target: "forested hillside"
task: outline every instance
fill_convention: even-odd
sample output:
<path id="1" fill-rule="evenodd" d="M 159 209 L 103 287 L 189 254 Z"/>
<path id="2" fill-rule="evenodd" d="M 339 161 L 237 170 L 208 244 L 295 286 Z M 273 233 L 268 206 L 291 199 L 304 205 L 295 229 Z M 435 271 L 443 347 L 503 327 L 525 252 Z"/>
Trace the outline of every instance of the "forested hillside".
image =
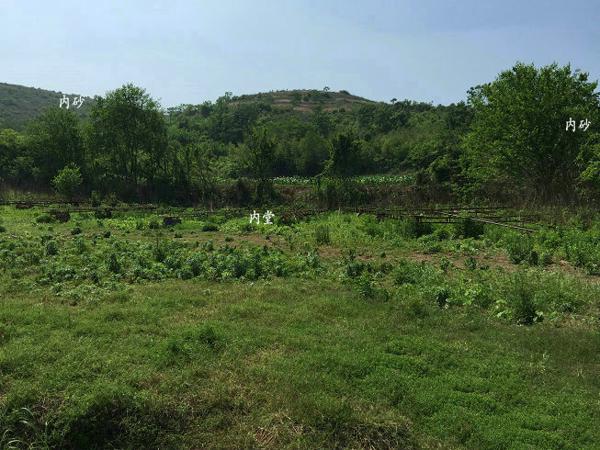
<path id="1" fill-rule="evenodd" d="M 28 122 L 35 118 L 49 108 L 58 106 L 64 93 L 36 88 L 4 83 L 0 83 L 0 128 L 9 128 L 17 130 L 22 130 Z M 80 117 L 85 117 L 89 112 L 91 99 L 84 96 L 84 101 L 81 107 L 74 109 Z M 78 96 L 78 94 L 66 94 L 68 97 L 73 98 Z"/>

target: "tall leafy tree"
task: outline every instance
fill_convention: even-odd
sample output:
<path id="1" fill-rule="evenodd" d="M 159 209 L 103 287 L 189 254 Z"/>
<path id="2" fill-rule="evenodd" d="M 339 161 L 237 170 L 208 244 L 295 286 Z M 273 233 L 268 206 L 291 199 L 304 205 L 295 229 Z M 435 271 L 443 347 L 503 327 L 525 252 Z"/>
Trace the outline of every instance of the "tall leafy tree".
<path id="1" fill-rule="evenodd" d="M 143 88 L 128 84 L 107 94 L 104 98 L 98 97 L 92 109 L 88 136 L 93 170 L 97 182 L 107 190 L 118 188 L 121 193 L 131 195 L 137 192 L 139 187 L 144 184 L 151 185 L 155 178 L 163 174 L 166 169 L 167 136 L 165 119 L 158 102 L 150 97 Z"/>
<path id="2" fill-rule="evenodd" d="M 571 70 L 571 66 L 560 67 L 554 64 L 540 68 L 530 65 L 518 63 L 510 70 L 502 72 L 495 81 L 470 90 L 468 99 L 474 110 L 474 119 L 471 132 L 466 136 L 465 143 L 470 179 L 481 184 L 492 181 L 502 182 L 504 186 L 521 186 L 528 192 L 547 199 L 559 197 L 570 198 L 574 193 L 576 183 L 585 165 L 585 160 L 593 143 L 589 140 L 595 130 L 566 130 L 566 123 L 571 118 L 575 120 L 578 128 L 581 120 L 587 119 L 598 127 L 599 95 L 596 91 L 597 83 L 588 81 L 588 74 Z"/>
<path id="3" fill-rule="evenodd" d="M 27 145 L 30 150 L 35 168 L 36 179 L 47 186 L 59 170 L 71 163 L 81 165 L 84 160 L 84 148 L 78 118 L 72 111 L 55 107 L 49 109 L 36 119 L 31 122 L 27 130 Z"/>
<path id="4" fill-rule="evenodd" d="M 255 127 L 248 136 L 246 145 L 243 148 L 242 158 L 247 172 L 253 178 L 257 180 L 257 197 L 260 202 L 268 197 L 272 189 L 272 179 L 274 172 L 274 166 L 277 144 L 273 138 L 264 127 Z"/>
<path id="5" fill-rule="evenodd" d="M 345 132 L 337 135 L 332 141 L 329 160 L 327 162 L 325 172 L 327 175 L 339 177 L 348 177 L 359 173 L 362 165 L 361 156 L 361 149 L 360 142 L 357 140 L 352 132 Z"/>
<path id="6" fill-rule="evenodd" d="M 298 152 L 296 156 L 298 171 L 301 175 L 308 176 L 312 176 L 316 175 L 322 171 L 329 154 L 329 142 L 314 130 L 309 130 L 299 142 L 297 148 Z"/>
<path id="7" fill-rule="evenodd" d="M 23 182 L 31 179 L 33 172 L 33 160 L 26 151 L 24 136 L 15 130 L 9 129 L 0 130 L 0 182 L 8 182 L 15 185 L 23 184 Z"/>

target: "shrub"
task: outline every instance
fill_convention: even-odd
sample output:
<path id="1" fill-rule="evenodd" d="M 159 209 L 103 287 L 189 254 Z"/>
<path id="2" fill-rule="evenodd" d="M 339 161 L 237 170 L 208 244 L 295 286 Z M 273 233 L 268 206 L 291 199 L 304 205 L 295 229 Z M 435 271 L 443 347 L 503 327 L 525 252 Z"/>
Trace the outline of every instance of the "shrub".
<path id="1" fill-rule="evenodd" d="M 54 256 L 58 254 L 58 246 L 57 242 L 53 240 L 48 240 L 50 241 L 46 242 L 45 249 L 45 254 L 48 256 Z"/>
<path id="2" fill-rule="evenodd" d="M 95 208 L 99 207 L 101 204 L 101 198 L 100 194 L 96 191 L 95 190 L 91 192 L 90 199 L 91 206 Z"/>
<path id="3" fill-rule="evenodd" d="M 116 274 L 120 273 L 122 269 L 121 265 L 115 253 L 111 253 L 109 256 L 107 264 L 108 268 L 108 270 Z"/>
<path id="4" fill-rule="evenodd" d="M 71 235 L 78 235 L 82 233 L 82 231 L 80 227 L 76 227 L 71 230 Z"/>
<path id="5" fill-rule="evenodd" d="M 356 283 L 357 289 L 360 295 L 364 299 L 371 299 L 375 297 L 375 291 L 374 284 L 371 277 L 368 273 L 364 273 L 357 279 Z"/>
<path id="6" fill-rule="evenodd" d="M 523 235 L 516 233 L 511 233 L 506 235 L 505 239 L 507 251 L 510 259 L 514 264 L 518 264 L 531 258 L 530 255 L 533 249 L 533 244 L 529 236 Z"/>
<path id="7" fill-rule="evenodd" d="M 477 267 L 477 261 L 474 257 L 470 256 L 465 260 L 465 267 L 469 270 L 475 270 Z"/>
<path id="8" fill-rule="evenodd" d="M 119 203 L 119 200 L 116 194 L 117 193 L 112 192 L 108 194 L 105 199 L 106 203 L 112 207 L 116 207 Z"/>
<path id="9" fill-rule="evenodd" d="M 368 236 L 373 237 L 382 237 L 384 233 L 377 220 L 371 215 L 366 215 L 368 216 L 364 216 L 363 223 L 361 228 Z"/>
<path id="10" fill-rule="evenodd" d="M 480 222 L 476 221 L 469 217 L 466 217 L 455 223 L 455 231 L 457 235 L 466 238 L 479 238 L 484 232 L 484 224 Z"/>
<path id="11" fill-rule="evenodd" d="M 540 257 L 539 264 L 543 266 L 548 266 L 552 264 L 553 262 L 553 257 L 552 252 L 547 251 L 543 251 L 540 255 Z"/>
<path id="12" fill-rule="evenodd" d="M 509 295 L 509 305 L 511 306 L 513 319 L 520 324 L 531 325 L 536 321 L 538 317 L 535 306 L 534 299 L 534 289 L 532 285 L 528 283 L 523 277 L 519 275 L 514 278 L 513 288 Z"/>
<path id="13" fill-rule="evenodd" d="M 329 226 L 321 224 L 315 228 L 314 233 L 315 240 L 317 245 L 327 245 L 331 244 L 330 231 Z"/>
<path id="14" fill-rule="evenodd" d="M 409 238 L 419 238 L 419 237 L 431 234 L 433 230 L 432 223 L 422 222 L 418 217 L 412 217 L 401 222 L 400 227 L 400 231 L 403 236 Z"/>
<path id="15" fill-rule="evenodd" d="M 329 208 L 331 209 L 346 205 L 350 205 L 359 204 L 364 196 L 356 182 L 348 178 L 337 177 L 327 178 L 319 178 L 316 185 L 316 192 L 318 200 Z"/>
<path id="16" fill-rule="evenodd" d="M 37 223 L 45 223 L 43 224 L 55 223 L 55 218 L 50 215 L 46 213 L 45 213 L 36 217 L 36 219 L 35 219 Z"/>
<path id="17" fill-rule="evenodd" d="M 440 261 L 440 269 L 446 274 L 453 265 L 451 261 L 447 257 L 443 256 Z"/>
<path id="18" fill-rule="evenodd" d="M 76 249 L 79 254 L 83 254 L 87 252 L 88 248 L 87 247 L 84 239 L 82 238 L 78 238 L 76 239 L 75 240 L 75 247 Z"/>
<path id="19" fill-rule="evenodd" d="M 422 270 L 423 266 L 409 261 L 405 259 L 398 260 L 398 265 L 393 272 L 393 276 L 395 284 L 399 285 L 408 284 L 416 284 L 421 280 L 422 276 Z"/>
<path id="20" fill-rule="evenodd" d="M 112 216 L 112 210 L 108 208 L 99 208 L 94 211 L 94 216 L 98 219 L 104 219 L 111 218 Z"/>
<path id="21" fill-rule="evenodd" d="M 52 183 L 57 193 L 69 199 L 74 198 L 83 181 L 79 167 L 73 164 L 70 164 L 58 172 L 58 174 L 53 178 Z"/>
<path id="22" fill-rule="evenodd" d="M 219 226 L 217 224 L 209 222 L 205 223 L 204 223 L 201 228 L 201 231 L 206 232 L 214 232 L 219 230 Z"/>

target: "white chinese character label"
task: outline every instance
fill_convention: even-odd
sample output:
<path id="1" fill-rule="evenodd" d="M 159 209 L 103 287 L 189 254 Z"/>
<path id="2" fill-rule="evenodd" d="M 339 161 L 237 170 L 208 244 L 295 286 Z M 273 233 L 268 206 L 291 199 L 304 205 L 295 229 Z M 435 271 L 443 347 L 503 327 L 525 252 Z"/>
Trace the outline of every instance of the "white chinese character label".
<path id="1" fill-rule="evenodd" d="M 255 220 L 257 224 L 260 224 L 260 213 L 257 213 L 254 209 L 253 213 L 250 214 L 250 224 L 252 224 Z"/>
<path id="2" fill-rule="evenodd" d="M 75 97 L 73 100 L 73 105 L 75 108 L 75 106 L 79 109 L 82 105 L 84 100 L 82 96 L 78 96 L 80 97 Z"/>
<path id="3" fill-rule="evenodd" d="M 587 118 L 585 120 L 581 120 L 579 125 L 579 129 L 582 129 L 583 131 L 587 131 L 591 123 Z"/>
<path id="4" fill-rule="evenodd" d="M 59 104 L 60 109 L 64 106 L 68 109 L 70 108 L 71 104 L 71 99 L 65 95 L 63 93 L 63 97 L 60 99 Z M 74 97 L 72 100 L 72 105 L 73 107 L 77 107 L 79 109 L 82 105 L 85 99 L 81 96 L 77 96 L 79 97 Z"/>
<path id="5" fill-rule="evenodd" d="M 59 108 L 62 108 L 64 104 L 65 106 L 66 104 L 66 109 L 69 109 L 70 105 L 70 98 L 63 94 L 63 97 L 60 99 Z"/>
<path id="6" fill-rule="evenodd" d="M 570 128 L 572 132 L 575 132 L 577 128 L 585 132 L 589 127 L 591 123 L 586 117 L 584 120 L 580 120 L 578 128 L 576 125 L 576 121 L 572 118 L 570 117 L 568 121 L 566 123 L 566 131 L 569 131 Z"/>
<path id="7" fill-rule="evenodd" d="M 263 221 L 263 223 L 268 225 L 272 225 L 273 224 L 272 220 L 275 216 L 272 211 L 268 210 L 263 214 L 264 223 Z M 255 222 L 256 224 L 260 224 L 260 213 L 257 213 L 254 209 L 253 211 L 250 215 L 250 224 L 254 223 Z"/>
<path id="8" fill-rule="evenodd" d="M 274 218 L 274 214 L 269 210 L 268 209 L 264 215 L 263 213 L 263 217 L 265 221 L 264 223 L 267 224 L 273 224 L 272 219 Z"/>

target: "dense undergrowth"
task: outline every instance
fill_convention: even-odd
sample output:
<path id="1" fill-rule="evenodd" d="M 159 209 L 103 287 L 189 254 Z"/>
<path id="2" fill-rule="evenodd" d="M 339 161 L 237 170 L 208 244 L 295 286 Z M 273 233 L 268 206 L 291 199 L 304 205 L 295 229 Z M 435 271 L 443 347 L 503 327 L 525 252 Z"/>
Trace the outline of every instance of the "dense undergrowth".
<path id="1" fill-rule="evenodd" d="M 573 268 L 583 268 L 586 275 L 600 274 L 600 228 L 594 226 L 586 229 L 575 227 L 542 228 L 530 235 L 481 224 L 467 219 L 456 224 L 434 226 L 407 220 L 377 220 L 369 215 L 333 214 L 290 225 L 256 226 L 241 218 L 228 220 L 218 215 L 204 221 L 186 221 L 173 227 L 163 227 L 156 216 L 141 215 L 99 220 L 90 214 L 81 214 L 73 223 L 45 225 L 53 220 L 42 213 L 36 216 L 29 231 L 16 235 L 7 230 L 0 234 L 0 269 L 22 289 L 48 289 L 55 294 L 73 300 L 100 298 L 109 291 L 119 290 L 130 284 L 171 278 L 250 282 L 271 277 L 327 277 L 333 281 L 351 280 L 362 297 L 388 300 L 409 287 L 418 295 L 443 307 L 458 306 L 488 309 L 497 316 L 528 324 L 566 314 L 578 314 L 595 307 L 594 300 L 599 291 L 596 285 L 560 270 L 542 270 L 567 260 Z M 262 245 L 236 245 L 232 236 L 243 236 L 257 233 L 267 238 Z M 410 259 L 410 250 L 439 256 L 437 264 Z M 504 251 L 515 268 L 495 267 L 493 256 Z M 356 255 L 362 245 L 381 250 L 374 259 Z M 218 244 L 204 234 L 219 232 L 229 235 Z M 322 258 L 327 248 L 340 248 L 337 258 Z M 453 255 L 464 259 L 463 267 L 457 268 L 451 259 Z M 271 236 L 279 238 L 279 246 L 270 241 Z M 388 258 L 385 249 L 392 250 Z"/>

